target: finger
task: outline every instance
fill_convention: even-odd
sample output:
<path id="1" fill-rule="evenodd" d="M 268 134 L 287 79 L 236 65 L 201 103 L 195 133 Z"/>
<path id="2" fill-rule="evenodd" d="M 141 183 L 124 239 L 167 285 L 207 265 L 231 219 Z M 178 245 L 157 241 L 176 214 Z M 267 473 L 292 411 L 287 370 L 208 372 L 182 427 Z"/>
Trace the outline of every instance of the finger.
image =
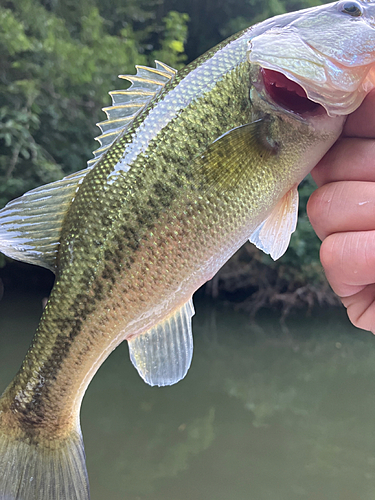
<path id="1" fill-rule="evenodd" d="M 357 327 L 362 329 L 371 331 L 375 334 L 375 284 L 367 286 L 359 292 L 351 296 L 341 299 L 344 305 L 347 309 L 347 313 L 351 322 Z"/>
<path id="2" fill-rule="evenodd" d="M 375 182 L 369 182 L 345 181 L 326 184 L 314 192 L 312 194 L 307 204 L 307 212 L 311 223 L 319 238 L 323 240 L 330 234 L 338 232 L 351 232 L 354 227 L 356 231 L 364 231 L 375 230 Z"/>
<path id="3" fill-rule="evenodd" d="M 349 137 L 375 138 L 375 90 L 372 90 L 366 97 L 362 104 L 355 112 L 348 116 L 344 129 L 343 135 Z"/>
<path id="4" fill-rule="evenodd" d="M 375 181 L 375 140 L 366 139 L 343 138 L 338 140 L 313 170 L 312 175 L 318 186 L 331 182 L 343 180 Z"/>
<path id="5" fill-rule="evenodd" d="M 320 256 L 321 262 L 324 268 L 327 278 L 336 294 L 342 297 L 347 297 L 355 294 L 364 289 L 366 285 L 375 283 L 375 231 L 367 231 L 363 232 L 335 233 L 326 238 L 321 245 Z"/>

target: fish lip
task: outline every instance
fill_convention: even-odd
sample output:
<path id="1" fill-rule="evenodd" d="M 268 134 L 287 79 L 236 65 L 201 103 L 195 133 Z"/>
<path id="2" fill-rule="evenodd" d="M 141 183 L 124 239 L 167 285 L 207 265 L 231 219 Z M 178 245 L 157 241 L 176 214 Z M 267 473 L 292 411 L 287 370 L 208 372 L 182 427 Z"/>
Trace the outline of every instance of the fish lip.
<path id="1" fill-rule="evenodd" d="M 308 119 L 306 118 L 327 114 L 327 111 L 321 103 L 312 100 L 308 97 L 306 89 L 289 75 L 280 70 L 259 65 L 259 73 L 257 81 L 254 84 L 255 88 L 262 94 L 267 96 L 267 98 L 275 107 L 280 108 L 284 111 L 300 119 Z M 280 85 L 277 85 L 278 78 Z M 294 105 L 291 104 L 294 99 Z M 285 88 L 283 85 L 285 81 Z"/>

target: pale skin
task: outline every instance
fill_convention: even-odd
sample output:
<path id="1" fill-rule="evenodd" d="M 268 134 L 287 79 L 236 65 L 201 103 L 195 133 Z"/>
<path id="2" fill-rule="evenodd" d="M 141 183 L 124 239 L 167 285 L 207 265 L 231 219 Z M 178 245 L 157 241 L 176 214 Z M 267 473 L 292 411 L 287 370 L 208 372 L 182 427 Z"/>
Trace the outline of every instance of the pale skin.
<path id="1" fill-rule="evenodd" d="M 320 258 L 328 280 L 332 288 L 347 309 L 348 317 L 355 326 L 375 333 L 375 89 L 366 98 L 358 110 L 348 117 L 342 136 L 313 170 L 312 175 L 319 188 L 310 197 L 307 208 L 309 217 L 314 229 L 322 242 L 320 253 Z"/>

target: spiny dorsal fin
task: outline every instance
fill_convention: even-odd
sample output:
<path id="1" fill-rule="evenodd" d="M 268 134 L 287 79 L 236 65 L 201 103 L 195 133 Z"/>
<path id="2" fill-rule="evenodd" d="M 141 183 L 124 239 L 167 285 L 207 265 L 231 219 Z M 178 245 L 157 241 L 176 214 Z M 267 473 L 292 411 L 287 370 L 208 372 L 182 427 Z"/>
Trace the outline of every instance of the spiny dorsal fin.
<path id="1" fill-rule="evenodd" d="M 87 168 L 55 182 L 33 189 L 22 196 L 9 202 L 0 212 L 0 251 L 13 259 L 38 265 L 55 271 L 55 264 L 61 233 L 63 221 L 81 183 L 91 168 Z"/>
<path id="2" fill-rule="evenodd" d="M 130 126 L 134 119 L 161 90 L 176 74 L 176 70 L 156 60 L 156 68 L 151 68 L 143 66 L 136 66 L 137 71 L 136 75 L 119 75 L 120 78 L 130 81 L 132 84 L 128 89 L 108 92 L 112 98 L 112 106 L 103 108 L 107 116 L 107 120 L 96 124 L 101 129 L 102 134 L 96 138 L 102 146 L 93 152 L 95 157 L 88 162 L 88 166 L 92 166 L 110 147 L 116 138 L 125 130 Z"/>

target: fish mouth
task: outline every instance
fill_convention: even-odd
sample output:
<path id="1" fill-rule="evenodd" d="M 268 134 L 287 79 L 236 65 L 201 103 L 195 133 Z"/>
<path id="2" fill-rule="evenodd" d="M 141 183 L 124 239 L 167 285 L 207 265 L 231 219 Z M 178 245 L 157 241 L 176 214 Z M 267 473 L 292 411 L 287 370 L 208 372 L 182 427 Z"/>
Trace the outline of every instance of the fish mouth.
<path id="1" fill-rule="evenodd" d="M 320 104 L 309 99 L 304 89 L 297 83 L 287 78 L 284 74 L 274 70 L 263 68 L 261 68 L 260 71 L 264 86 L 264 87 L 271 100 L 281 107 L 289 111 L 299 115 L 310 114 L 315 114 L 325 112 L 325 110 Z"/>

